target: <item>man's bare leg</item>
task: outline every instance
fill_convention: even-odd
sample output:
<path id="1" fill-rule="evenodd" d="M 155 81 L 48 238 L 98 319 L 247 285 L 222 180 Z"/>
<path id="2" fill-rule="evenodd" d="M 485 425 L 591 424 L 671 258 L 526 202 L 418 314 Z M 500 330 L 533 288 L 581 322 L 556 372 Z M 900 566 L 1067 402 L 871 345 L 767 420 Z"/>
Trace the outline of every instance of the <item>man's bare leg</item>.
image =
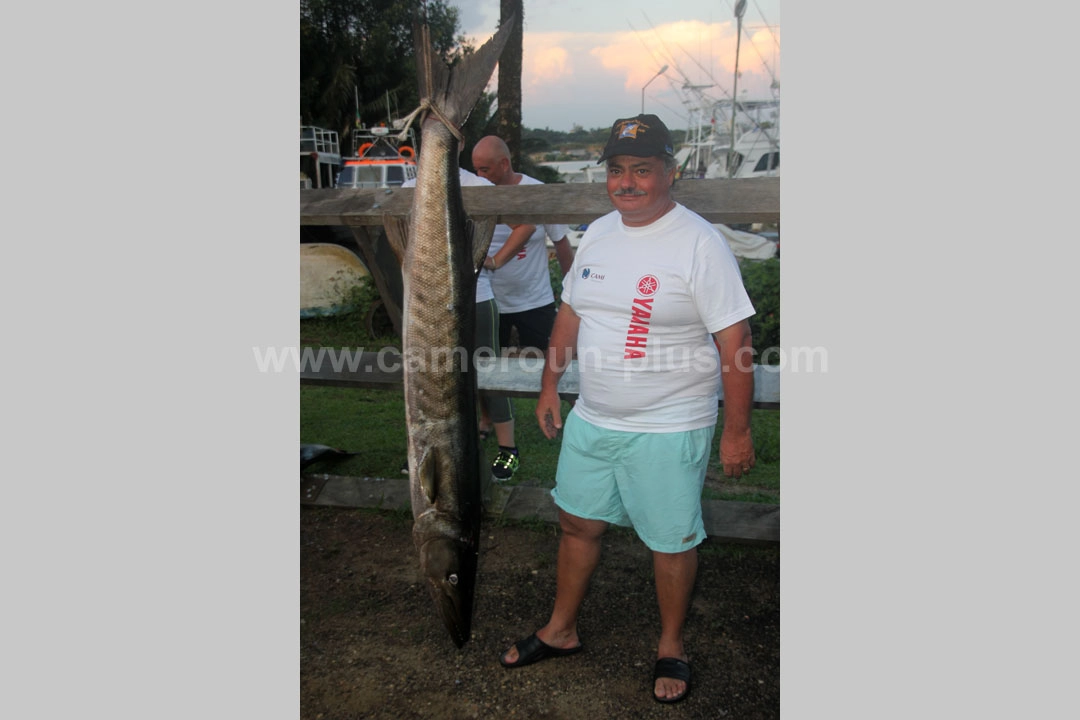
<path id="1" fill-rule="evenodd" d="M 578 612 L 586 594 L 589 581 L 599 562 L 601 547 L 600 539 L 607 527 L 607 523 L 575 517 L 559 509 L 561 532 L 557 563 L 557 586 L 553 611 L 548 623 L 535 634 L 546 644 L 558 648 L 569 648 L 580 644 L 577 629 Z M 517 647 L 511 647 L 504 655 L 504 662 L 513 663 L 518 659 Z"/>
<path id="2" fill-rule="evenodd" d="M 696 577 L 698 562 L 697 547 L 681 553 L 653 553 L 658 605 L 661 619 L 661 634 L 658 646 L 658 658 L 669 657 L 687 661 L 683 640 L 683 630 Z M 657 678 L 653 692 L 659 698 L 675 698 L 686 691 L 686 683 L 672 678 Z"/>

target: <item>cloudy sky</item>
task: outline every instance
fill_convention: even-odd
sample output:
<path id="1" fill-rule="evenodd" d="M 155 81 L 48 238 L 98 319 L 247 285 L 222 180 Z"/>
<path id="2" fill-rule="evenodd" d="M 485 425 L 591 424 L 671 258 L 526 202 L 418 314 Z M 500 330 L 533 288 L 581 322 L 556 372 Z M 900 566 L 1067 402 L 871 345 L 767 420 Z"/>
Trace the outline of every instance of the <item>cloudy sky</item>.
<path id="1" fill-rule="evenodd" d="M 592 1 L 586 0 L 524 0 L 523 124 L 527 127 L 568 131 L 576 124 L 588 129 L 609 126 L 615 118 L 640 113 L 645 83 L 645 111 L 659 114 L 671 128 L 685 128 L 692 109 L 705 99 L 728 99 L 732 91 L 737 32 L 733 0 Z M 769 86 L 780 81 L 780 0 L 748 0 L 743 18 L 743 33 L 739 54 L 739 99 L 767 99 L 773 96 Z M 460 10 L 462 32 L 478 46 L 494 33 L 500 17 L 498 0 L 451 0 Z M 682 89 L 685 85 L 713 85 L 696 91 Z M 664 74 L 652 80 L 665 64 L 669 66 Z"/>

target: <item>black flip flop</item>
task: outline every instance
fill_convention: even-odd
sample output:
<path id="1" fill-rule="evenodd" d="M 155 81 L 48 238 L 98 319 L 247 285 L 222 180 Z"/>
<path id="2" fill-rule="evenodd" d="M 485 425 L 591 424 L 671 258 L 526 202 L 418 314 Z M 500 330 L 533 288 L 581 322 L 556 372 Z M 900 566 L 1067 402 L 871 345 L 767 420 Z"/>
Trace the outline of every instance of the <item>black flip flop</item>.
<path id="1" fill-rule="evenodd" d="M 662 658 L 657 660 L 654 669 L 654 681 L 653 698 L 658 702 L 667 704 L 679 702 L 689 696 L 691 672 L 690 665 L 686 662 L 676 658 Z M 686 688 L 683 693 L 673 698 L 661 698 L 655 694 L 655 680 L 664 678 L 680 680 L 686 682 Z"/>
<path id="2" fill-rule="evenodd" d="M 505 651 L 500 658 L 500 663 L 507 668 L 516 668 L 529 665 L 551 657 L 561 657 L 571 655 L 580 652 L 584 647 L 580 644 L 571 648 L 557 648 L 546 644 L 534 634 L 514 644 L 518 651 L 518 661 L 511 663 L 504 661 Z"/>

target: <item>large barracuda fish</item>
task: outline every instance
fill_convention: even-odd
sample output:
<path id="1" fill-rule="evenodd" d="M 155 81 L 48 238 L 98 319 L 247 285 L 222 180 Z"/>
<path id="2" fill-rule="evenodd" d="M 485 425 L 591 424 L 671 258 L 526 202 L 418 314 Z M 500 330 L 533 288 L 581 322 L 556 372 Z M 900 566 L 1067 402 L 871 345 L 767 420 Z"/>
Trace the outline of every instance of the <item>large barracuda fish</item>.
<path id="1" fill-rule="evenodd" d="M 469 639 L 479 551 L 479 536 L 482 511 L 481 460 L 477 426 L 475 352 L 476 276 L 487 253 L 494 227 L 494 217 L 475 223 L 465 215 L 459 180 L 460 130 L 490 78 L 515 21 L 512 17 L 480 49 L 449 69 L 432 50 L 426 24 L 415 29 L 422 120 L 416 184 L 409 218 L 383 217 L 388 239 L 402 261 L 404 293 L 403 314 L 403 363 L 411 502 L 414 519 L 413 535 L 419 554 L 421 570 L 442 621 L 459 649 Z"/>

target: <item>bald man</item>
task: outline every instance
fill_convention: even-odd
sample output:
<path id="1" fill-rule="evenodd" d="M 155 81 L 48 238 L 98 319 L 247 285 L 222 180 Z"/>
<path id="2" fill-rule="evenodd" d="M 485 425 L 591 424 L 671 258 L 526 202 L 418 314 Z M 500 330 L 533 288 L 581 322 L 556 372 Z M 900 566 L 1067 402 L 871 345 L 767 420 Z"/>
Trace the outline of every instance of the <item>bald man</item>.
<path id="1" fill-rule="evenodd" d="M 512 328 L 517 328 L 521 348 L 535 348 L 542 353 L 546 351 L 556 312 L 548 264 L 546 238 L 552 240 L 561 271 L 564 277 L 573 261 L 573 250 L 567 237 L 567 226 L 552 224 L 537 226 L 531 237 L 511 237 L 497 226 L 484 267 L 492 271 L 491 283 L 499 309 L 500 346 L 510 346 Z M 538 185 L 542 182 L 513 169 L 507 144 L 500 138 L 491 134 L 478 141 L 472 152 L 472 161 L 477 174 L 497 185 Z"/>

